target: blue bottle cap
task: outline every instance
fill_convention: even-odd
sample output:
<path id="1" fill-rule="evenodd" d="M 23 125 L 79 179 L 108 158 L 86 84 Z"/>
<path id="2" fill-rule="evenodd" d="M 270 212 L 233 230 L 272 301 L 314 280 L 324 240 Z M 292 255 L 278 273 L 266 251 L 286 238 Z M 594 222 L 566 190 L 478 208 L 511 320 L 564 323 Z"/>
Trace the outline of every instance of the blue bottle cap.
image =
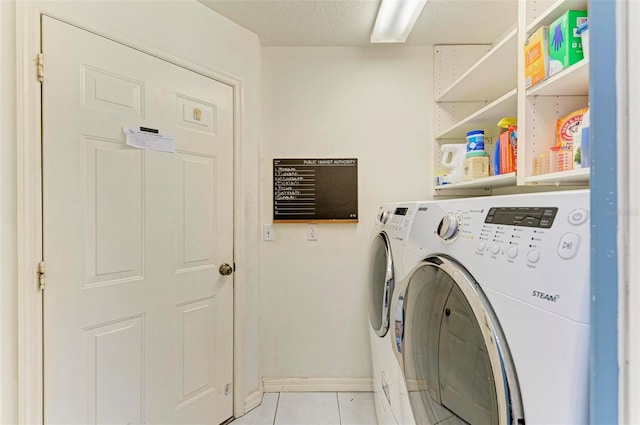
<path id="1" fill-rule="evenodd" d="M 473 130 L 466 133 L 467 137 L 469 136 L 478 135 L 484 135 L 484 130 Z"/>

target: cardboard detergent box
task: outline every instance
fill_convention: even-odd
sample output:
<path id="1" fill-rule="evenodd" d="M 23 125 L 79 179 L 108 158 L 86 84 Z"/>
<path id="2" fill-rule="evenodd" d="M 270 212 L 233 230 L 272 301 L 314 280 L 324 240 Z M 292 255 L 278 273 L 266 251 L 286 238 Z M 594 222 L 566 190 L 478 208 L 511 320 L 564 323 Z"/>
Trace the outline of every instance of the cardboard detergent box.
<path id="1" fill-rule="evenodd" d="M 582 38 L 577 32 L 578 27 L 588 19 L 588 11 L 584 10 L 569 10 L 557 19 L 549 26 L 548 46 L 549 58 L 549 75 L 551 76 L 574 64 L 583 59 L 583 55 Z"/>
<path id="2" fill-rule="evenodd" d="M 528 88 L 546 79 L 549 73 L 548 42 L 548 27 L 542 26 L 532 34 L 528 38 L 524 48 L 525 62 L 525 88 Z"/>

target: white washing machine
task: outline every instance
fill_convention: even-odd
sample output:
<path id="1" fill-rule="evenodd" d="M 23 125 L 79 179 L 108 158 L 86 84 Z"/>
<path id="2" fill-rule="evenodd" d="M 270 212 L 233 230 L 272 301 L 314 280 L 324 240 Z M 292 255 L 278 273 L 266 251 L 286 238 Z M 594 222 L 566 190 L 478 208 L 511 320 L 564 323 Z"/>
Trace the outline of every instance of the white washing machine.
<path id="1" fill-rule="evenodd" d="M 396 287 L 393 298 L 394 316 L 401 318 L 399 328 L 400 340 L 393 348 L 409 394 L 408 400 L 416 424 L 588 424 L 588 376 L 590 309 L 589 254 L 589 190 L 535 194 L 500 196 L 418 203 L 405 249 L 406 276 Z"/>
<path id="2" fill-rule="evenodd" d="M 408 397 L 402 373 L 395 356 L 393 347 L 396 342 L 395 322 L 391 301 L 396 282 L 405 276 L 404 255 L 408 233 L 416 210 L 414 203 L 402 203 L 400 204 L 386 204 L 380 207 L 376 221 L 375 235 L 372 242 L 369 269 L 369 303 L 370 337 L 373 371 L 373 381 L 376 412 L 379 424 L 389 425 L 410 424 L 403 417 L 410 414 L 410 407 L 407 402 L 401 403 L 399 398 Z"/>

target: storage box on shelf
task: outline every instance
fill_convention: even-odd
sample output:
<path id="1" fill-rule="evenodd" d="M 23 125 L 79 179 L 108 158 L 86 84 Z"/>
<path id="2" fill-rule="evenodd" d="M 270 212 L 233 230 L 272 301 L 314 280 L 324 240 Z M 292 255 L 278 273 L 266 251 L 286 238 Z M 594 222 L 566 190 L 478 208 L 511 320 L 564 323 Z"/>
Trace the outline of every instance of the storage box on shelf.
<path id="1" fill-rule="evenodd" d="M 545 161 L 551 161 L 554 153 L 549 150 L 556 145 L 556 120 L 572 112 L 588 106 L 589 80 L 588 70 L 589 66 L 588 60 L 583 59 L 552 76 L 526 89 L 524 68 L 525 68 L 524 48 L 527 37 L 541 27 L 550 25 L 570 10 L 587 10 L 587 0 L 559 0 L 554 2 L 520 2 L 519 7 L 519 27 L 524 29 L 519 35 L 519 43 L 521 47 L 519 51 L 518 104 L 519 142 L 517 185 L 588 185 L 589 177 L 589 169 L 580 169 L 557 172 L 553 172 L 553 167 L 545 167 Z M 557 152 L 556 160 L 564 159 L 563 152 Z M 566 167 L 571 169 L 571 163 Z"/>
<path id="2" fill-rule="evenodd" d="M 550 77 L 570 67 L 584 58 L 582 43 L 582 38 L 578 32 L 578 28 L 589 19 L 587 10 L 568 10 L 552 23 L 549 27 L 549 42 L 548 46 L 549 54 L 549 63 Z"/>
<path id="3" fill-rule="evenodd" d="M 467 132 L 480 129 L 485 131 L 485 150 L 490 156 L 491 170 L 493 170 L 494 141 L 499 134 L 498 121 L 504 117 L 515 117 L 517 113 L 517 30 L 513 28 L 491 46 L 462 46 L 458 45 L 446 46 L 437 46 L 435 50 L 435 84 L 434 133 L 436 141 L 433 152 L 435 175 L 444 174 L 450 170 L 442 167 L 441 146 L 445 144 L 464 143 Z M 515 173 L 503 176 L 492 176 L 435 187 L 435 194 L 440 195 L 457 188 L 485 190 L 485 188 L 511 186 L 515 185 Z"/>
<path id="4" fill-rule="evenodd" d="M 519 17 L 524 18 L 524 21 L 520 20 L 519 25 L 523 24 L 527 34 L 530 34 L 538 28 L 542 26 L 547 26 L 551 24 L 568 10 L 588 10 L 588 0 L 537 0 L 535 1 L 529 1 L 521 2 L 520 6 L 524 8 L 519 10 Z"/>

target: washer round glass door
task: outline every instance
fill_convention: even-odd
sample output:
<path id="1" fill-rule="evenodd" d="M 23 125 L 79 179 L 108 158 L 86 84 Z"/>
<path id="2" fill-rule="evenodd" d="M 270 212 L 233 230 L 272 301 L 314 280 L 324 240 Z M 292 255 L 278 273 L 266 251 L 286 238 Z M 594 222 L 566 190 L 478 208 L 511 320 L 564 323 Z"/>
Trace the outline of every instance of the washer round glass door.
<path id="1" fill-rule="evenodd" d="M 400 325 L 402 339 L 398 351 L 401 356 L 411 407 L 417 424 L 435 424 L 446 420 L 448 424 L 497 424 L 524 423 L 521 398 L 512 360 L 502 332 L 488 300 L 480 287 L 464 268 L 451 259 L 441 256 L 433 256 L 418 265 L 397 288 L 399 294 L 397 308 L 402 310 L 398 317 L 405 317 Z"/>
<path id="2" fill-rule="evenodd" d="M 389 327 L 389 314 L 391 297 L 393 290 L 394 283 L 393 264 L 390 247 L 386 234 L 380 232 L 373 241 L 370 263 L 369 290 L 369 314 L 371 325 L 378 336 L 382 337 L 386 335 Z"/>

